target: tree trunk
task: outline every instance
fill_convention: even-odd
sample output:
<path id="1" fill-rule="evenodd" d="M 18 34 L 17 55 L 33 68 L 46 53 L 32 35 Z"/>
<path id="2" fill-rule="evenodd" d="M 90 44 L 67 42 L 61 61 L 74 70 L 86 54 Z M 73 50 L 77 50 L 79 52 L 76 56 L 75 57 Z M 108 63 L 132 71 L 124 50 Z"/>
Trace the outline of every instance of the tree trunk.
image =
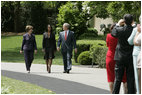
<path id="1" fill-rule="evenodd" d="M 20 14 L 19 16 L 20 12 L 20 1 L 15 1 L 14 10 L 14 32 L 19 33 L 17 32 L 21 32 L 19 30 L 20 22 L 19 24 L 20 20 Z"/>

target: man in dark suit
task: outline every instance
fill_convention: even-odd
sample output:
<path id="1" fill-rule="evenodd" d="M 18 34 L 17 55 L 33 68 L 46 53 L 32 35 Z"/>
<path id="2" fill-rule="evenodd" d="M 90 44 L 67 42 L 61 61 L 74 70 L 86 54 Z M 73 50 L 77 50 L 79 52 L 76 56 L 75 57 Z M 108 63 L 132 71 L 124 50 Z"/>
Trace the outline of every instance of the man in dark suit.
<path id="1" fill-rule="evenodd" d="M 62 73 L 69 73 L 69 72 L 71 69 L 72 63 L 71 61 L 73 48 L 74 45 L 75 53 L 77 53 L 76 40 L 74 36 L 74 32 L 70 31 L 69 28 L 70 25 L 68 23 L 64 23 L 63 26 L 63 30 L 65 31 L 60 32 L 57 46 L 57 49 L 59 52 L 60 48 L 60 44 L 61 46 L 61 51 L 63 58 L 64 68 L 64 72 Z"/>
<path id="2" fill-rule="evenodd" d="M 134 80 L 134 76 L 133 61 L 132 54 L 133 50 L 133 46 L 129 45 L 127 41 L 132 32 L 133 28 L 132 26 L 133 20 L 133 16 L 129 14 L 125 14 L 127 15 L 124 15 L 124 20 L 126 25 L 123 27 L 118 26 L 116 25 L 112 31 L 111 35 L 117 38 L 118 38 L 118 42 L 116 48 L 114 60 L 116 61 L 115 70 L 115 79 L 113 91 L 113 94 L 118 94 L 120 89 L 121 82 L 123 77 L 124 72 L 126 69 L 127 81 L 128 93 L 134 94 L 135 93 Z"/>

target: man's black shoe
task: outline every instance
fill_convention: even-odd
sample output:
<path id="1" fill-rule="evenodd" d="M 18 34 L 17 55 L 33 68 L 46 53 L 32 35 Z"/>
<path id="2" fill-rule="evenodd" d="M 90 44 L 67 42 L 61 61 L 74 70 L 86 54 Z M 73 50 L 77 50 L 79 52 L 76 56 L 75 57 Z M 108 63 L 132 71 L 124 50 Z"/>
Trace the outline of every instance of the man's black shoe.
<path id="1" fill-rule="evenodd" d="M 63 71 L 63 73 L 67 73 L 67 71 Z"/>
<path id="2" fill-rule="evenodd" d="M 67 70 L 68 75 L 69 73 L 69 71 L 71 70 Z"/>

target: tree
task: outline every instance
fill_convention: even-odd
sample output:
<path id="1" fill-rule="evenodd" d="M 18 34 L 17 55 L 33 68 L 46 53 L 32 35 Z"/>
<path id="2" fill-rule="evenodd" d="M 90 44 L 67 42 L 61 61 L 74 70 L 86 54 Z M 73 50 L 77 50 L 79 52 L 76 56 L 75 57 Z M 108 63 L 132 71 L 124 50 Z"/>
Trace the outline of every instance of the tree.
<path id="1" fill-rule="evenodd" d="M 34 28 L 34 33 L 39 34 L 43 33 L 46 29 L 47 21 L 47 13 L 45 9 L 43 7 L 44 3 L 43 5 L 44 2 L 38 1 L 35 2 L 31 1 L 25 2 L 27 1 L 22 1 L 21 5 L 22 5 L 24 11 L 23 14 L 24 26 L 28 25 L 32 25 Z"/>
<path id="2" fill-rule="evenodd" d="M 1 23 L 2 31 L 19 32 L 23 32 L 27 24 L 30 24 L 34 26 L 34 32 L 40 34 L 44 32 L 46 28 L 47 23 L 51 24 L 56 27 L 57 26 L 62 27 L 63 22 L 67 22 L 71 24 L 72 28 L 76 35 L 77 39 L 81 33 L 82 34 L 86 31 L 87 31 L 88 24 L 88 20 L 95 16 L 104 19 L 110 17 L 116 22 L 120 19 L 123 18 L 123 15 L 128 13 L 133 15 L 134 16 L 134 20 L 138 22 L 139 21 L 138 19 L 140 15 L 141 11 L 141 2 L 139 1 L 68 1 L 20 1 L 2 1 L 1 4 Z"/>
<path id="3" fill-rule="evenodd" d="M 141 13 L 141 2 L 139 1 L 122 1 L 124 2 L 120 1 L 122 2 L 118 1 L 113 1 L 115 2 L 110 2 L 107 7 L 108 8 L 106 8 L 108 12 L 114 21 L 116 21 L 116 22 L 120 19 L 122 19 L 125 14 L 129 14 L 128 13 L 133 15 L 134 16 L 134 20 L 138 22 L 140 21 L 138 20 Z"/>
<path id="4" fill-rule="evenodd" d="M 14 6 L 13 2 L 9 1 L 5 2 L 6 1 L 2 1 L 1 4 L 1 15 L 2 13 L 1 18 L 1 23 L 2 31 L 9 31 L 13 32 L 14 30 L 14 18 L 13 20 L 14 16 Z"/>
<path id="5" fill-rule="evenodd" d="M 106 19 L 104 18 L 108 18 L 110 16 L 106 8 L 107 8 L 107 7 L 110 2 L 111 1 L 86 1 L 84 2 L 88 3 L 88 7 L 90 7 L 90 18 L 91 18 L 95 15 L 97 16 L 95 17 Z"/>
<path id="6" fill-rule="evenodd" d="M 86 23 L 88 19 L 88 15 L 87 10 L 85 7 L 83 10 L 83 3 L 82 1 L 78 1 L 76 2 L 68 2 L 64 5 L 59 8 L 59 12 L 57 20 L 58 20 L 58 24 L 56 24 L 60 27 L 62 27 L 63 23 L 67 22 L 68 23 L 71 25 L 71 31 L 72 29 L 75 33 L 76 38 L 77 38 L 86 31 L 87 31 L 87 27 Z"/>
<path id="7" fill-rule="evenodd" d="M 20 1 L 16 2 L 14 2 L 14 32 L 18 33 L 20 30 L 20 19 L 21 21 L 20 16 Z"/>
<path id="8" fill-rule="evenodd" d="M 59 7 L 67 2 L 67 1 L 35 1 L 37 2 L 29 1 L 2 1 L 1 4 L 1 15 L 2 13 L 1 19 L 2 31 L 5 32 L 24 32 L 25 30 L 25 26 L 29 24 L 33 25 L 34 27 L 34 33 L 42 34 L 45 31 L 47 23 L 52 24 L 54 26 L 56 26 L 57 20 L 56 22 L 57 15 L 59 11 L 58 10 Z M 55 23 L 52 23 L 52 19 L 53 21 Z"/>
<path id="9" fill-rule="evenodd" d="M 21 22 L 20 24 L 21 18 L 20 16 L 21 12 L 21 8 L 20 1 L 14 2 L 16 1 L 11 2 L 13 1 L 2 1 L 1 5 L 2 7 L 2 23 L 1 21 L 2 25 L 2 30 L 6 31 L 15 32 L 19 32 L 21 28 Z"/>
<path id="10" fill-rule="evenodd" d="M 44 3 L 43 7 L 46 11 L 47 9 L 48 19 L 48 23 L 52 25 L 54 30 L 55 28 L 56 30 L 57 19 L 57 15 L 59 12 L 58 8 L 62 5 L 63 5 L 68 1 L 44 1 L 43 5 Z"/>
<path id="11" fill-rule="evenodd" d="M 110 17 L 112 17 L 113 21 L 116 22 L 121 19 L 122 19 L 125 14 L 129 14 L 128 13 L 133 15 L 135 20 L 135 21 L 139 22 L 138 19 L 141 13 L 141 2 L 139 1 L 95 1 L 97 2 L 91 1 L 85 1 L 88 2 L 88 6 L 90 7 L 90 11 L 91 15 L 92 16 L 96 15 L 96 17 L 102 18 L 104 19 Z"/>

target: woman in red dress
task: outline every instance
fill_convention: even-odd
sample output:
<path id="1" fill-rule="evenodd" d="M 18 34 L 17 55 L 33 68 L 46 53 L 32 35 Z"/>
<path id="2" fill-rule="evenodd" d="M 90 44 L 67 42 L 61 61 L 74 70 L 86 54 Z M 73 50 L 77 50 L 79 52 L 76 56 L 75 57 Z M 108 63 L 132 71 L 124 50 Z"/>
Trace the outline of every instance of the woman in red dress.
<path id="1" fill-rule="evenodd" d="M 117 43 L 118 39 L 113 37 L 113 35 L 112 37 L 110 32 L 109 34 L 108 32 L 106 39 L 106 41 L 108 49 L 106 56 L 106 63 L 107 77 L 110 89 L 111 94 L 113 90 L 113 85 L 115 78 L 115 69 L 114 71 L 115 67 L 115 63 L 114 58 L 115 50 Z M 122 81 L 124 85 L 124 93 L 127 93 L 127 88 L 126 77 L 126 73 L 124 73 L 124 76 Z M 116 24 L 113 24 L 110 29 L 110 31 L 111 33 L 111 31 L 115 25 Z"/>

